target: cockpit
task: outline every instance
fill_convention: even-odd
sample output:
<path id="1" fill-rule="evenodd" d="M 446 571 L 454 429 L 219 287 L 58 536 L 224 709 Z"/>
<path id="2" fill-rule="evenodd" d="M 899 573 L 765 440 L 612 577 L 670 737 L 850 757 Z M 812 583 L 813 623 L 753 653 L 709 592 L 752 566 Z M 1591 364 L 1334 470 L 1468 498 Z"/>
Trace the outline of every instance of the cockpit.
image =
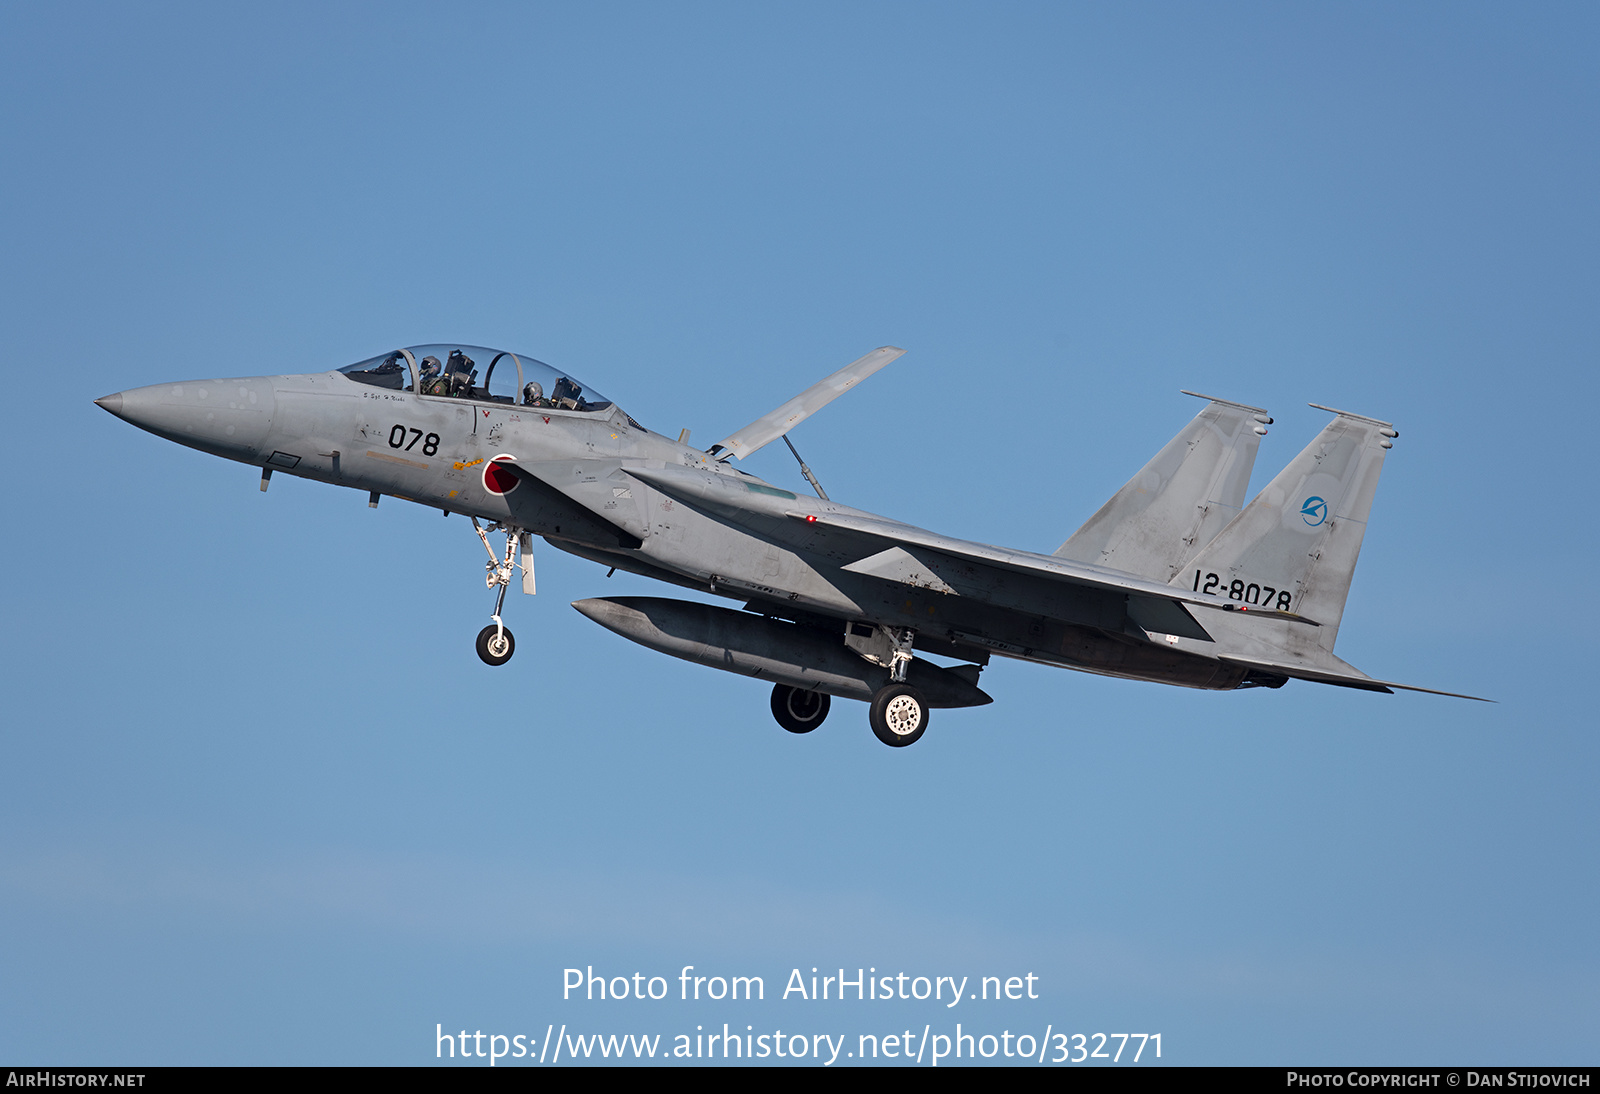
<path id="1" fill-rule="evenodd" d="M 510 352 L 472 346 L 439 344 L 403 348 L 341 368 L 339 372 L 354 382 L 431 397 L 494 403 L 532 408 L 590 412 L 609 411 L 614 404 L 564 373 L 543 362 Z"/>

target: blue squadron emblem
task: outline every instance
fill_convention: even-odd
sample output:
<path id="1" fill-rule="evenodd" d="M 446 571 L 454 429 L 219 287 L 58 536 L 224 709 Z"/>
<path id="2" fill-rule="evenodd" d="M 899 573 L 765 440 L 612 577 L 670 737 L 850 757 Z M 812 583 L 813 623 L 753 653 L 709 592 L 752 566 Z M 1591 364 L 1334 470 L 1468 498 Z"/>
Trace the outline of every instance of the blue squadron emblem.
<path id="1" fill-rule="evenodd" d="M 1311 496 L 1306 499 L 1301 508 L 1300 512 L 1306 524 L 1312 527 L 1320 526 L 1326 519 L 1328 514 L 1327 505 L 1323 498 L 1316 496 Z"/>

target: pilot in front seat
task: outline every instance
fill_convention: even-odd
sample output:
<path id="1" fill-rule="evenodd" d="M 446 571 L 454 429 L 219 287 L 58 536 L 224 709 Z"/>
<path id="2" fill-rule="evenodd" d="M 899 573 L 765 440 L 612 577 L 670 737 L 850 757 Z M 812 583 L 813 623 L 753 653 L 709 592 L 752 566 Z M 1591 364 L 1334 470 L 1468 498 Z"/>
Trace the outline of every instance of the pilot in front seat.
<path id="1" fill-rule="evenodd" d="M 447 394 L 447 386 L 441 376 L 441 363 L 437 357 L 430 355 L 424 357 L 420 364 L 420 369 L 422 381 L 420 389 L 423 394 L 442 396 Z"/>

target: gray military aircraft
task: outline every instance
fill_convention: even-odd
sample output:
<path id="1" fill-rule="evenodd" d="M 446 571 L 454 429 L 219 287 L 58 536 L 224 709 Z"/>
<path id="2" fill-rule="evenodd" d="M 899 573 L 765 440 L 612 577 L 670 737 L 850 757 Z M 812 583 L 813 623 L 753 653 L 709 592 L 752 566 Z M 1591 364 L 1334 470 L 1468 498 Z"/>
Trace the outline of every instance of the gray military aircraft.
<path id="1" fill-rule="evenodd" d="M 490 666 L 508 662 L 515 642 L 502 617 L 506 591 L 520 568 L 523 592 L 535 592 L 532 537 L 596 563 L 743 602 L 743 610 L 650 596 L 575 601 L 582 614 L 632 641 L 685 660 L 773 682 L 771 710 L 783 729 L 805 734 L 824 722 L 832 696 L 868 701 L 872 732 L 888 746 L 907 746 L 924 735 L 931 708 L 989 704 L 976 682 L 992 654 L 1118 677 L 1215 690 L 1279 686 L 1296 679 L 1381 692 L 1424 689 L 1370 678 L 1333 655 L 1333 648 L 1382 464 L 1398 432 L 1387 422 L 1325 407 L 1335 418 L 1246 506 L 1246 492 L 1258 445 L 1272 419 L 1259 408 L 1211 397 L 1192 421 L 1052 555 L 958 540 L 832 502 L 803 461 L 799 462 L 817 496 L 800 495 L 745 473 L 731 463 L 786 435 L 793 427 L 905 352 L 888 346 L 867 354 L 706 450 L 654 433 L 570 375 L 523 355 L 468 346 L 406 347 L 330 372 L 167 383 L 127 390 L 95 401 L 111 413 L 160 437 L 261 468 L 261 491 L 276 471 L 366 491 L 373 508 L 386 495 L 468 516 L 489 555 L 486 582 L 496 593 L 492 622 L 477 635 L 477 654 Z M 918 653 L 960 662 L 943 667 Z M 488 534 L 505 534 L 498 552 Z"/>

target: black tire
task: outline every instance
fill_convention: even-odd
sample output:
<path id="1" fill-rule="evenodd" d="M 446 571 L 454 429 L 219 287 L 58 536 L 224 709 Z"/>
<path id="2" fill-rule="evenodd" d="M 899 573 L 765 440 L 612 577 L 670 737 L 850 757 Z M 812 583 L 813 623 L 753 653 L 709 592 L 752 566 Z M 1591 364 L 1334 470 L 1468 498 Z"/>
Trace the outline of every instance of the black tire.
<path id="1" fill-rule="evenodd" d="M 874 734 L 881 742 L 892 747 L 905 747 L 918 741 L 925 731 L 928 723 L 929 709 L 925 700 L 918 690 L 904 684 L 889 684 L 879 690 L 872 699 L 869 711 L 869 720 Z"/>
<path id="2" fill-rule="evenodd" d="M 515 646 L 514 638 L 510 629 L 489 625 L 479 632 L 476 642 L 477 654 L 483 662 L 491 666 L 503 665 L 511 659 Z M 498 648 L 497 635 L 503 633 L 503 650 Z"/>
<path id="3" fill-rule="evenodd" d="M 783 729 L 796 734 L 808 733 L 820 726 L 829 713 L 831 698 L 826 694 L 779 684 L 774 687 L 771 699 L 771 707 L 774 718 Z"/>

